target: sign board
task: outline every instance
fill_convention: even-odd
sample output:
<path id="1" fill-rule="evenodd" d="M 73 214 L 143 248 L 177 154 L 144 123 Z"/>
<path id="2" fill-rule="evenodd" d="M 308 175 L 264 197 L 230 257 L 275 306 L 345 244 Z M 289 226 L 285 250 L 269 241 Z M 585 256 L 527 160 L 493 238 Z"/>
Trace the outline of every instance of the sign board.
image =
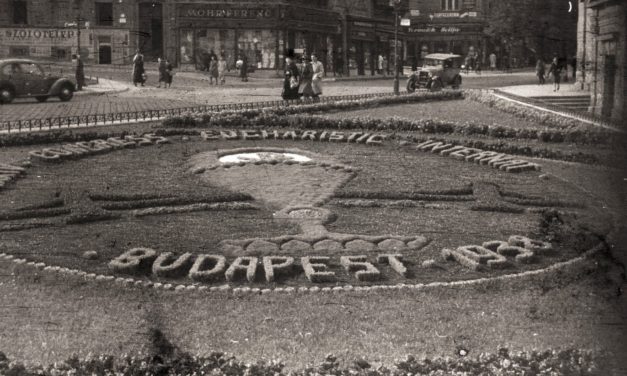
<path id="1" fill-rule="evenodd" d="M 272 8 L 252 7 L 248 8 L 242 7 L 229 7 L 228 5 L 216 4 L 218 5 L 211 4 L 207 5 L 201 4 L 180 4 L 178 10 L 179 10 L 178 15 L 183 18 L 210 19 L 263 19 L 276 18 L 276 8 Z"/>
<path id="2" fill-rule="evenodd" d="M 416 17 L 420 16 L 421 13 L 420 10 L 410 10 L 410 14 L 412 17 Z"/>
<path id="3" fill-rule="evenodd" d="M 407 18 L 402 18 L 400 22 L 400 25 L 403 26 L 410 26 L 411 24 L 411 20 Z"/>

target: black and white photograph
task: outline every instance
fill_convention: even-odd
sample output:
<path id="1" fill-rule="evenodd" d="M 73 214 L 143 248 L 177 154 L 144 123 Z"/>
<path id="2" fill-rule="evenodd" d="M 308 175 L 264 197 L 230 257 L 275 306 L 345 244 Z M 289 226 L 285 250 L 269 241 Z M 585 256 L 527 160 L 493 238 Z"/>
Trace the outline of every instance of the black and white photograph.
<path id="1" fill-rule="evenodd" d="M 563 376 L 626 376 L 627 368 L 627 0 L 0 0 L 0 376 Z"/>

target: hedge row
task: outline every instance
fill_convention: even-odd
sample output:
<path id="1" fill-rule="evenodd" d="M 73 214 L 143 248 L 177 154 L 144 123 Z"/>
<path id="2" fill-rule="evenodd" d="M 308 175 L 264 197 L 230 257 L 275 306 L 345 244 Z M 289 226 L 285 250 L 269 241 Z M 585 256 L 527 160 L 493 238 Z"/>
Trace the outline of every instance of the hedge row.
<path id="1" fill-rule="evenodd" d="M 367 199 L 390 200 L 400 200 L 423 201 L 472 201 L 473 197 L 467 195 L 472 195 L 472 189 L 469 193 L 453 194 L 425 194 L 412 192 L 374 191 L 371 192 L 367 191 L 352 191 L 346 190 L 337 192 L 334 196 L 334 198 L 343 199 Z"/>
<path id="2" fill-rule="evenodd" d="M 286 375 L 299 376 L 325 375 L 334 376 L 350 375 L 363 376 L 448 375 L 579 375 L 583 376 L 603 374 L 611 374 L 603 354 L 584 350 L 575 349 L 522 352 L 514 353 L 505 348 L 501 348 L 495 353 L 484 353 L 468 356 L 468 350 L 458 347 L 453 357 L 417 360 L 413 355 L 397 361 L 390 367 L 372 365 L 364 359 L 344 363 L 348 365 L 341 366 L 337 358 L 330 354 L 321 363 L 296 370 L 287 371 L 284 364 L 279 360 L 244 362 L 220 352 L 214 352 L 207 356 L 194 356 L 180 350 L 158 334 L 160 354 L 149 356 L 130 356 L 116 357 L 105 355 L 82 357 L 74 356 L 63 362 L 58 362 L 48 366 L 26 366 L 18 362 L 11 361 L 0 351 L 0 374 L 7 376 L 62 375 L 123 375 L 127 376 L 152 375 L 177 375 L 282 376 Z"/>
<path id="3" fill-rule="evenodd" d="M 444 142 L 449 142 L 471 148 L 475 148 L 488 151 L 493 151 L 506 154 L 527 156 L 537 158 L 542 158 L 590 164 L 597 164 L 601 162 L 599 158 L 595 155 L 578 151 L 564 151 L 547 148 L 533 147 L 526 145 L 518 145 L 501 140 L 492 142 L 488 141 L 465 139 L 460 139 L 450 140 L 446 138 L 438 137 L 423 138 L 417 137 L 412 137 L 413 141 L 419 143 L 430 140 Z"/>
<path id="4" fill-rule="evenodd" d="M 465 186 L 458 188 L 426 190 L 400 191 L 395 191 L 393 192 L 389 191 L 381 192 L 358 190 L 341 190 L 335 194 L 335 198 L 362 198 L 385 199 L 397 200 L 410 199 L 416 199 L 416 198 L 424 195 L 431 196 L 450 195 L 454 196 L 461 195 L 470 195 L 473 193 L 472 184 L 466 184 Z"/>
<path id="5" fill-rule="evenodd" d="M 217 194 L 182 196 L 184 197 L 169 197 L 149 199 L 130 200 L 118 201 L 120 202 L 109 201 L 102 204 L 102 208 L 106 210 L 128 210 L 145 208 L 150 207 L 176 206 L 200 203 L 232 202 L 237 201 L 248 201 L 253 200 L 252 196 L 242 193 L 217 193 Z"/>
<path id="6" fill-rule="evenodd" d="M 163 126 L 168 127 L 193 127 L 197 126 L 198 122 L 207 123 L 212 122 L 212 119 L 220 119 L 220 121 L 232 121 L 239 118 L 248 119 L 253 119 L 262 115 L 270 115 L 283 116 L 300 114 L 321 113 L 344 110 L 372 108 L 371 107 L 413 103 L 438 100 L 444 100 L 463 99 L 462 93 L 458 91 L 442 91 L 440 92 L 423 92 L 398 96 L 391 96 L 378 97 L 356 100 L 343 100 L 332 102 L 318 102 L 307 104 L 302 104 L 295 106 L 267 107 L 269 108 L 233 110 L 216 112 L 195 113 L 191 112 L 180 115 L 170 116 L 163 121 Z"/>
<path id="7" fill-rule="evenodd" d="M 576 127 L 556 129 L 542 129 L 514 128 L 496 125 L 489 125 L 470 122 L 453 122 L 434 119 L 422 119 L 410 120 L 398 117 L 392 117 L 384 119 L 378 119 L 366 117 L 356 117 L 341 119 L 334 119 L 322 116 L 311 116 L 297 115 L 287 116 L 276 113 L 271 110 L 265 111 L 243 110 L 238 112 L 220 112 L 201 114 L 192 113 L 168 118 L 161 124 L 165 127 L 200 128 L 221 128 L 280 127 L 299 129 L 359 129 L 363 130 L 397 132 L 401 131 L 431 134 L 455 134 L 467 136 L 477 135 L 503 139 L 523 139 L 554 143 L 603 144 L 609 143 L 616 136 L 616 132 L 605 131 L 596 128 L 580 126 Z"/>
<path id="8" fill-rule="evenodd" d="M 545 148 L 514 144 L 503 140 L 489 141 L 462 139 L 456 139 L 451 141 L 459 145 L 491 151 L 496 151 L 501 153 L 559 160 L 591 164 L 595 164 L 600 162 L 596 155 L 574 151 L 564 151 Z M 48 132 L 40 134 L 21 134 L 9 135 L 0 139 L 0 146 L 15 146 L 42 143 L 51 143 L 97 139 L 112 137 L 122 137 L 128 134 L 127 132 L 100 132 L 78 133 Z M 269 118 L 262 118 L 268 121 L 267 127 L 296 127 L 301 119 L 307 125 L 310 121 L 323 127 L 319 122 L 325 122 L 328 127 L 336 128 L 349 126 L 347 121 L 336 121 L 321 117 L 304 117 L 300 118 L 292 117 L 272 117 L 279 123 L 273 124 Z M 158 128 L 154 133 L 160 136 L 170 136 L 181 135 L 198 136 L 201 131 L 192 129 L 177 129 Z M 416 142 L 423 142 L 428 140 L 439 141 L 450 141 L 441 137 L 431 137 L 427 138 L 414 136 L 410 138 Z M 376 124 L 376 120 L 370 119 L 371 123 Z M 350 126 L 358 126 L 354 124 Z"/>

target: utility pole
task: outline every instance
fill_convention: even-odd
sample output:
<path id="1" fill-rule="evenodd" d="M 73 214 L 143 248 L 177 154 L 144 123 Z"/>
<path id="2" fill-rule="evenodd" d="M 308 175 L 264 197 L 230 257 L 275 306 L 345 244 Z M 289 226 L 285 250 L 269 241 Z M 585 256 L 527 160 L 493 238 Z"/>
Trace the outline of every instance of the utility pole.
<path id="1" fill-rule="evenodd" d="M 400 94 L 399 87 L 399 69 L 398 46 L 398 28 L 399 10 L 402 0 L 390 0 L 390 6 L 394 6 L 394 24 L 395 28 L 394 55 L 395 62 L 394 67 L 395 71 L 393 88 L 395 96 Z"/>

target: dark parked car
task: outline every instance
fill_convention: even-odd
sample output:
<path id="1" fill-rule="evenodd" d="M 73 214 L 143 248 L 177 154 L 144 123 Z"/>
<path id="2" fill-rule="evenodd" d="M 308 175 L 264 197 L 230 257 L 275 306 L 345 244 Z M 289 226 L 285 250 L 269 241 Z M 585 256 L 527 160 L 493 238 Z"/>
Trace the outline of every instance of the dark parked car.
<path id="1" fill-rule="evenodd" d="M 407 88 L 408 92 L 413 92 L 420 87 L 424 87 L 432 91 L 437 91 L 447 86 L 457 89 L 461 86 L 462 78 L 460 74 L 461 60 L 461 55 L 436 53 L 425 56 L 424 65 L 411 75 L 407 82 Z"/>
<path id="2" fill-rule="evenodd" d="M 46 101 L 49 97 L 54 96 L 58 97 L 62 101 L 69 101 L 73 96 L 75 89 L 75 83 L 68 78 L 55 76 L 45 73 L 41 66 L 37 63 L 31 60 L 21 59 L 0 59 L 0 103 L 8 103 L 12 102 L 14 98 L 33 97 L 42 102 Z"/>

